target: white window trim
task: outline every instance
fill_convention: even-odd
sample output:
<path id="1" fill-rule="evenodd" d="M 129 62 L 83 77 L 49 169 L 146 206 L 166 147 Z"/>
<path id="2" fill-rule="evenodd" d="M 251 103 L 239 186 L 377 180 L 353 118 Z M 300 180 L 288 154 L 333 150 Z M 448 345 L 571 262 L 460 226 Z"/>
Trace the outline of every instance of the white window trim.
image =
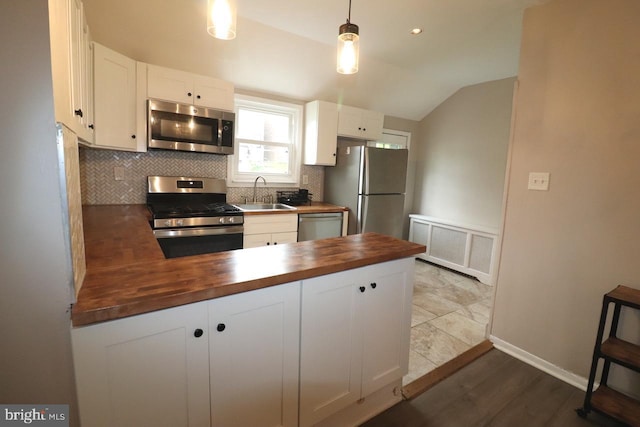
<path id="1" fill-rule="evenodd" d="M 260 173 L 250 174 L 244 173 L 240 174 L 237 170 L 237 154 L 229 155 L 227 159 L 227 187 L 249 187 L 254 185 L 255 179 L 259 176 L 263 176 L 266 180 L 269 187 L 300 187 L 300 176 L 302 153 L 303 131 L 303 105 L 301 105 L 245 95 L 235 94 L 235 106 L 236 118 L 238 115 L 238 105 L 251 105 L 259 108 L 270 107 L 293 112 L 294 116 L 292 133 L 294 142 L 291 148 L 292 151 L 291 156 L 291 172 L 286 178 L 282 175 Z M 237 153 L 237 146 L 235 150 Z"/>

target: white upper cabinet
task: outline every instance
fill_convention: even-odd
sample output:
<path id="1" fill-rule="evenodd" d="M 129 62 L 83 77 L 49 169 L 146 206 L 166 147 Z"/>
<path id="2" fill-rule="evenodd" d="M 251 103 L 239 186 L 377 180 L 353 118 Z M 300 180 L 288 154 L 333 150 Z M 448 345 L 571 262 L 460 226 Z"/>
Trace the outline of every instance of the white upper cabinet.
<path id="1" fill-rule="evenodd" d="M 94 42 L 94 65 L 95 87 L 94 93 L 95 109 L 95 130 L 94 143 L 96 147 L 116 149 L 130 151 L 145 151 L 146 146 L 144 133 L 138 136 L 137 125 L 136 96 L 136 61 Z"/>
<path id="2" fill-rule="evenodd" d="M 54 100 L 56 121 L 63 123 L 76 133 L 80 140 L 89 143 L 93 143 L 93 81 L 92 58 L 89 28 L 84 13 L 82 0 L 49 0 L 49 12 Z"/>
<path id="3" fill-rule="evenodd" d="M 340 136 L 370 140 L 378 140 L 382 137 L 382 133 L 384 122 L 384 114 L 376 112 L 348 106 L 344 105 L 340 107 L 338 114 L 338 123 L 337 134 Z"/>
<path id="4" fill-rule="evenodd" d="M 335 166 L 336 160 L 338 109 L 337 104 L 321 101 L 314 101 L 306 104 L 305 109 L 305 132 L 304 155 L 304 164 L 309 165 Z"/>
<path id="5" fill-rule="evenodd" d="M 176 102 L 230 111 L 234 111 L 234 87 L 232 83 L 214 78 L 148 64 L 147 69 L 147 96 L 150 98 Z"/>

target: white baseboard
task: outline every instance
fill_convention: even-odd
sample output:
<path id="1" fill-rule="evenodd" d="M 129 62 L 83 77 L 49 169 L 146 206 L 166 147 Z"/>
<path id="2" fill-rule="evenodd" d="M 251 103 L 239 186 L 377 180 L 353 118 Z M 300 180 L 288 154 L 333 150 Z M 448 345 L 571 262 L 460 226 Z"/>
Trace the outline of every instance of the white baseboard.
<path id="1" fill-rule="evenodd" d="M 586 392 L 588 382 L 587 378 L 574 374 L 559 367 L 524 350 L 500 339 L 490 334 L 489 340 L 493 343 L 495 348 L 516 358 L 571 385 L 576 387 Z"/>

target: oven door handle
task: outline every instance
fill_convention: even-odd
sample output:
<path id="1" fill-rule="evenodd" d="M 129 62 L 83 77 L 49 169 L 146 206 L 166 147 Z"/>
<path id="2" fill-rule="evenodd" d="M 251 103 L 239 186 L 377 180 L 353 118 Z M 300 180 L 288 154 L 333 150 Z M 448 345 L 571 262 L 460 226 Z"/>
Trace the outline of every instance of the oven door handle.
<path id="1" fill-rule="evenodd" d="M 162 238 L 169 238 L 192 237 L 217 235 L 232 234 L 242 234 L 244 230 L 243 226 L 240 225 L 236 226 L 213 227 L 195 228 L 167 229 L 159 229 L 153 230 L 154 236 L 159 239 Z"/>

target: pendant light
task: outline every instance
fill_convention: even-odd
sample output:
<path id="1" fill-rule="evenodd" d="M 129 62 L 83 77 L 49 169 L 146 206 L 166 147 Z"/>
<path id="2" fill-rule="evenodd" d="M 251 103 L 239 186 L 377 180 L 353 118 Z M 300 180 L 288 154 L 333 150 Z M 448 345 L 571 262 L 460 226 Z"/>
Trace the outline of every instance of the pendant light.
<path id="1" fill-rule="evenodd" d="M 213 37 L 224 40 L 230 40 L 235 38 L 236 34 L 236 21 L 237 15 L 236 0 L 207 0 L 207 32 Z"/>
<path id="2" fill-rule="evenodd" d="M 358 69 L 359 55 L 359 30 L 358 26 L 350 22 L 351 6 L 351 0 L 349 0 L 349 8 L 347 22 L 339 27 L 338 45 L 337 52 L 337 72 L 343 74 L 352 74 L 357 73 Z"/>

